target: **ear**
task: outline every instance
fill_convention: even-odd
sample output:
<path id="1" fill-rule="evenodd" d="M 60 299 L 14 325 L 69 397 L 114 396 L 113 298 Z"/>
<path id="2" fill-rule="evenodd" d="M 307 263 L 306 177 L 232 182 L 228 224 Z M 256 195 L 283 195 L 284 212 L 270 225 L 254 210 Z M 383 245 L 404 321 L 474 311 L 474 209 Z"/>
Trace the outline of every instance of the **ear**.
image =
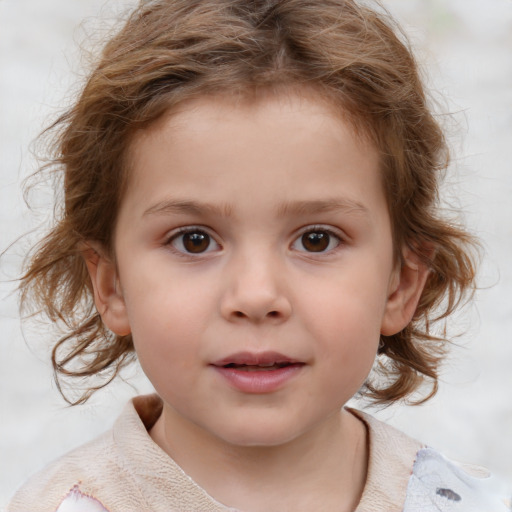
<path id="1" fill-rule="evenodd" d="M 99 244 L 87 243 L 82 252 L 92 283 L 96 308 L 107 328 L 118 335 L 124 336 L 131 333 L 126 307 L 115 264 L 111 259 L 107 257 L 105 252 Z"/>
<path id="2" fill-rule="evenodd" d="M 396 269 L 390 281 L 389 293 L 381 326 L 381 334 L 387 336 L 393 335 L 404 329 L 410 322 L 415 312 L 427 279 L 429 271 L 428 267 L 420 258 L 417 254 L 407 247 L 403 252 L 401 266 Z"/>

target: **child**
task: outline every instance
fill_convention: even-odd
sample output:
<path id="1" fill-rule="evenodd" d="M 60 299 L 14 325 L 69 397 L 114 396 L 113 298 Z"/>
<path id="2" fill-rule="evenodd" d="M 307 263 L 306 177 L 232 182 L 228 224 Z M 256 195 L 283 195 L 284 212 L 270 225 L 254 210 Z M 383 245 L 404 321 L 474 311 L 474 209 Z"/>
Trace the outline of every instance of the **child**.
<path id="1" fill-rule="evenodd" d="M 38 303 L 52 320 L 64 323 L 69 331 L 53 348 L 53 363 L 58 374 L 79 377 L 121 368 L 135 353 L 158 394 L 133 399 L 109 433 L 57 461 L 18 490 L 8 510 L 74 511 L 181 510 L 328 510 L 353 511 L 508 510 L 487 488 L 479 470 L 459 467 L 431 449 L 363 413 L 342 407 L 357 391 L 384 405 L 409 397 L 426 379 L 436 391 L 438 367 L 447 343 L 431 334 L 430 323 L 451 314 L 474 283 L 474 268 L 470 252 L 471 236 L 442 218 L 437 210 L 438 180 L 447 163 L 444 137 L 428 108 L 413 58 L 385 16 L 348 0 L 151 0 L 142 2 L 121 31 L 110 40 L 74 108 L 59 120 L 57 167 L 64 175 L 65 204 L 52 232 L 37 246 L 22 282 L 23 304 Z M 76 402 L 89 398 L 92 388 Z"/>

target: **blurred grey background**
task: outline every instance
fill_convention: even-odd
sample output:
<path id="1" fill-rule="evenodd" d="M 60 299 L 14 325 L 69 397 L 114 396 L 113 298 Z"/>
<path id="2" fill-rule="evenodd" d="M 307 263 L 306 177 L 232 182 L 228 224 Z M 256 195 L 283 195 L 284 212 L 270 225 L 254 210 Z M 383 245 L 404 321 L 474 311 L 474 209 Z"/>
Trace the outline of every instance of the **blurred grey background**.
<path id="1" fill-rule="evenodd" d="M 485 465 L 512 485 L 512 260 L 512 0 L 384 0 L 384 5 L 400 20 L 412 42 L 441 112 L 454 113 L 445 120 L 453 150 L 453 163 L 445 191 L 450 203 L 462 206 L 468 227 L 482 239 L 485 251 L 479 279 L 481 288 L 473 305 L 455 319 L 450 332 L 459 334 L 443 372 L 440 393 L 421 408 L 398 406 L 375 412 L 379 416 L 457 460 Z M 70 101 L 87 64 L 80 52 L 80 46 L 91 47 L 109 30 L 117 16 L 134 4 L 134 0 L 0 0 L 0 251 L 50 215 L 51 192 L 41 187 L 34 198 L 39 206 L 32 214 L 23 204 L 21 181 L 37 167 L 29 149 L 32 140 Z M 43 324 L 28 324 L 21 329 L 13 280 L 17 275 L 28 243 L 24 240 L 7 250 L 0 263 L 0 508 L 23 480 L 56 457 L 107 429 L 129 397 L 152 389 L 136 366 L 125 373 L 126 383 L 120 380 L 95 396 L 86 406 L 68 408 L 53 385 L 48 350 L 51 328 Z"/>

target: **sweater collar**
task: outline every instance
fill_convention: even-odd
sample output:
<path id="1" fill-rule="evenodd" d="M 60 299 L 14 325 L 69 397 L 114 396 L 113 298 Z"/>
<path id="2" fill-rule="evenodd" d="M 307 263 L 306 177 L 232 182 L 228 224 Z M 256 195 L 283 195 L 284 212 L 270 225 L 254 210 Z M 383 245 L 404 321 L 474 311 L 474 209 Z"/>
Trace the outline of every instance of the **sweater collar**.
<path id="1" fill-rule="evenodd" d="M 118 457 L 137 481 L 137 486 L 144 494 L 150 511 L 158 503 L 166 502 L 170 510 L 182 510 L 199 509 L 214 512 L 235 512 L 235 509 L 227 507 L 216 501 L 178 466 L 151 438 L 148 433 L 160 415 L 163 407 L 161 399 L 156 395 L 147 395 L 134 398 L 127 406 L 114 425 L 114 438 Z M 393 512 L 403 510 L 408 482 L 417 453 L 423 446 L 403 433 L 363 412 L 348 408 L 347 410 L 365 424 L 368 433 L 369 453 L 367 480 L 358 506 L 355 512 Z"/>

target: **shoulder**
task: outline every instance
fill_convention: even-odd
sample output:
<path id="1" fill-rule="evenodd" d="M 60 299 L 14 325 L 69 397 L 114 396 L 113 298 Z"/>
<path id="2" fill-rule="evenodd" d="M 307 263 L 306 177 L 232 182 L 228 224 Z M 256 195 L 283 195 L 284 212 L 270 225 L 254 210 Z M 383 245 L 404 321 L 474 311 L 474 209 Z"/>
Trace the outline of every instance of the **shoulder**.
<path id="1" fill-rule="evenodd" d="M 352 410 L 350 411 L 365 423 L 368 431 L 369 456 L 367 482 L 357 512 L 387 512 L 391 511 L 414 512 L 449 512 L 453 511 L 468 512 L 508 512 L 512 510 L 503 497 L 503 493 L 498 484 L 485 469 L 475 466 L 459 464 L 450 460 L 437 451 L 412 438 L 392 427 L 363 412 Z"/>
<path id="2" fill-rule="evenodd" d="M 118 502 L 121 495 L 133 494 L 133 485 L 127 461 L 124 460 L 119 445 L 119 437 L 126 444 L 137 446 L 137 436 L 147 436 L 145 429 L 131 401 L 116 422 L 113 428 L 94 440 L 79 447 L 58 459 L 30 478 L 14 495 L 7 509 L 8 512 L 31 511 L 71 512 L 85 510 L 92 512 L 100 512 L 112 510 L 112 502 Z"/>
<path id="3" fill-rule="evenodd" d="M 111 432 L 107 432 L 97 439 L 78 448 L 58 459 L 30 478 L 15 494 L 7 509 L 8 512 L 27 510 L 62 512 L 69 509 L 69 503 L 87 500 L 91 505 L 96 502 L 96 506 L 86 509 L 99 512 L 107 509 L 101 503 L 93 498 L 101 480 L 101 468 L 111 465 L 112 457 Z"/>
<path id="4" fill-rule="evenodd" d="M 355 512 L 386 512 L 402 510 L 405 499 L 407 484 L 417 454 L 424 446 L 423 444 L 392 427 L 363 412 L 352 409 L 348 409 L 351 413 L 362 421 L 366 426 L 368 438 L 368 467 L 366 484 L 358 507 Z"/>
<path id="5" fill-rule="evenodd" d="M 151 438 L 148 432 L 161 412 L 163 402 L 155 395 L 135 397 L 127 406 L 112 428 L 102 436 L 62 457 L 31 479 L 16 493 L 6 512 L 124 512 L 187 510 L 210 512 L 230 510 L 214 500 L 187 475 Z"/>
<path id="6" fill-rule="evenodd" d="M 508 512 L 512 510 L 502 494 L 499 484 L 488 471 L 481 467 L 462 464 L 452 461 L 434 449 L 426 447 L 418 451 L 408 483 L 404 512 L 422 512 L 435 511 L 446 512 L 454 510 L 460 510 L 466 512 Z"/>

